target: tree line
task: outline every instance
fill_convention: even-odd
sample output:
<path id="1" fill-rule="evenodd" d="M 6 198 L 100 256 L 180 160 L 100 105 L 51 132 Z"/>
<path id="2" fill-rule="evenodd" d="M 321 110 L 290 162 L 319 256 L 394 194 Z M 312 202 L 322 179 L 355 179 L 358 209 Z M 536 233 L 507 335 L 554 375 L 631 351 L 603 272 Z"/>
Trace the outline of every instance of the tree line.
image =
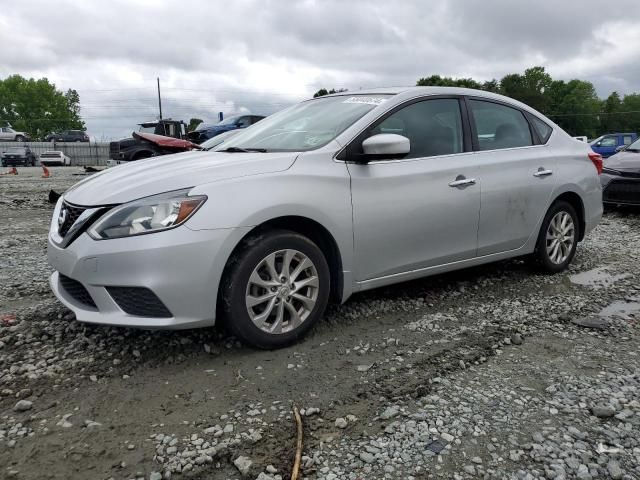
<path id="1" fill-rule="evenodd" d="M 580 79 L 564 80 L 554 80 L 540 65 L 525 70 L 522 74 L 516 73 L 508 74 L 500 80 L 495 79 L 483 82 L 479 82 L 471 78 L 460 78 L 442 77 L 437 74 L 417 80 L 417 86 L 452 86 L 474 88 L 502 94 L 520 101 L 534 108 L 550 118 L 573 136 L 582 135 L 593 138 L 605 133 L 618 132 L 636 132 L 640 130 L 640 95 L 635 93 L 621 97 L 615 90 L 604 100 L 599 98 L 592 83 Z"/>
<path id="2" fill-rule="evenodd" d="M 35 139 L 41 139 L 50 133 L 68 129 L 85 130 L 85 125 L 80 116 L 80 97 L 76 90 L 70 89 L 65 92 L 59 90 L 47 78 L 37 79 L 27 79 L 19 75 L 12 75 L 4 79 L 0 79 L 0 126 L 10 126 L 19 131 L 24 131 L 28 133 Z"/>
<path id="3" fill-rule="evenodd" d="M 571 135 L 593 138 L 605 133 L 622 132 L 640 132 L 640 94 L 635 93 L 622 96 L 614 91 L 604 100 L 599 98 L 592 83 L 580 79 L 564 80 L 554 80 L 540 65 L 525 70 L 524 73 L 510 73 L 499 80 L 495 79 L 481 82 L 471 78 L 456 78 L 433 75 L 421 78 L 416 82 L 416 86 L 446 86 L 472 88 L 501 94 L 521 101 L 549 117 Z M 319 96 L 334 92 L 321 89 L 313 97 Z"/>

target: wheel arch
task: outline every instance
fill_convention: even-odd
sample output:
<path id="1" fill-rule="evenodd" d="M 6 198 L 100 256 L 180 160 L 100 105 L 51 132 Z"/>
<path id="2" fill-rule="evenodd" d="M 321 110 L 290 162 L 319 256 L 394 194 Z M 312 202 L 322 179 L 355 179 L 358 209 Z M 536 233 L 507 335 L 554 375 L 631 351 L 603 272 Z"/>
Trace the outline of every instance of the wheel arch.
<path id="1" fill-rule="evenodd" d="M 307 217 L 298 215 L 286 215 L 269 219 L 255 226 L 240 239 L 230 254 L 222 274 L 223 279 L 227 273 L 230 263 L 235 254 L 245 248 L 248 240 L 254 237 L 272 230 L 288 230 L 307 237 L 317 245 L 323 253 L 328 263 L 330 274 L 330 300 L 338 303 L 342 302 L 344 293 L 343 259 L 336 239 L 327 228 L 317 221 Z"/>
<path id="2" fill-rule="evenodd" d="M 579 224 L 579 230 L 578 241 L 582 241 L 585 235 L 586 226 L 585 211 L 584 203 L 580 195 L 573 191 L 565 191 L 554 198 L 553 203 L 552 201 L 550 207 L 556 203 L 560 201 L 565 201 L 571 205 L 575 210 L 578 216 Z"/>

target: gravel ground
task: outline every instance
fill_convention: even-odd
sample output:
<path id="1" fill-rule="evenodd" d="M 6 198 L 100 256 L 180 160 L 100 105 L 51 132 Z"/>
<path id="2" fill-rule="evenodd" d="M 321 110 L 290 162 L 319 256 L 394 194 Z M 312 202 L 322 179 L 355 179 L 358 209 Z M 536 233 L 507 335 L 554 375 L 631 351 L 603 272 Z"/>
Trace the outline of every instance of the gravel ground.
<path id="1" fill-rule="evenodd" d="M 0 176 L 0 394 L 0 478 L 37 479 L 289 479 L 295 448 L 295 426 L 291 413 L 292 403 L 302 408 L 305 439 L 301 475 L 308 479 L 621 479 L 640 479 L 640 373 L 639 352 L 640 282 L 640 211 L 611 211 L 580 246 L 569 272 L 551 277 L 534 272 L 524 261 L 516 260 L 425 279 L 354 296 L 346 305 L 335 307 L 301 344 L 271 353 L 244 348 L 225 333 L 214 329 L 179 332 L 153 332 L 82 325 L 53 298 L 47 285 L 46 236 L 52 208 L 45 199 L 50 188 L 61 191 L 83 178 L 77 168 L 52 168 L 53 178 L 40 179 L 41 169 L 22 168 L 18 176 Z"/>

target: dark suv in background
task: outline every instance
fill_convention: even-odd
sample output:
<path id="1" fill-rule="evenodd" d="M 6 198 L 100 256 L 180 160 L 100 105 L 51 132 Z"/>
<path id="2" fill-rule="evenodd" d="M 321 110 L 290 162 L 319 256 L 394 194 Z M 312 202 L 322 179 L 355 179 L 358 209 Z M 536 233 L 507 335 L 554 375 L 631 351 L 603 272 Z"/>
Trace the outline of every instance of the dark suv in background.
<path id="1" fill-rule="evenodd" d="M 187 136 L 189 140 L 199 144 L 221 133 L 228 131 L 245 128 L 256 123 L 265 118 L 264 116 L 254 115 L 242 115 L 227 118 L 216 124 L 201 123 L 194 131 L 188 132 Z"/>
<path id="2" fill-rule="evenodd" d="M 89 138 L 85 131 L 77 130 L 67 130 L 57 133 L 51 133 L 45 137 L 45 141 L 51 142 L 55 141 L 60 142 L 89 142 Z"/>
<path id="3" fill-rule="evenodd" d="M 6 151 L 1 153 L 1 161 L 2 167 L 13 166 L 36 166 L 36 156 L 28 146 L 18 146 L 16 147 L 9 147 Z"/>

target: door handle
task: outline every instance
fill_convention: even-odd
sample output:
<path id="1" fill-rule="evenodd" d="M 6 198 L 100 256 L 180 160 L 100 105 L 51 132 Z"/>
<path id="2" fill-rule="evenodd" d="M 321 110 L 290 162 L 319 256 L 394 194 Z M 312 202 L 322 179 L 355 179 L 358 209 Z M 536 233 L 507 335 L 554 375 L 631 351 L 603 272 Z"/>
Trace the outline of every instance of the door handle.
<path id="1" fill-rule="evenodd" d="M 537 172 L 533 174 L 536 177 L 543 177 L 548 176 L 553 174 L 552 170 L 551 170 L 540 168 Z"/>
<path id="2" fill-rule="evenodd" d="M 457 187 L 470 185 L 474 185 L 476 182 L 476 180 L 472 178 L 468 179 L 464 178 L 457 178 L 457 179 L 453 181 L 448 184 L 450 187 Z"/>

